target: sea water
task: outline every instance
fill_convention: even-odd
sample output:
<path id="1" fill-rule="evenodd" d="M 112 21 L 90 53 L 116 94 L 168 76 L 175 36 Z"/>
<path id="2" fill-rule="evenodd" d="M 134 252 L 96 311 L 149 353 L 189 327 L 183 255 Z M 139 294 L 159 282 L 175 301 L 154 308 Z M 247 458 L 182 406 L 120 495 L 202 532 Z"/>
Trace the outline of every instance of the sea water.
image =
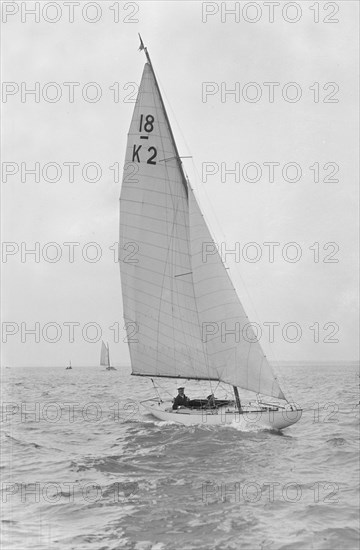
<path id="1" fill-rule="evenodd" d="M 123 549 L 146 550 L 198 549 L 285 550 L 357 550 L 359 546 L 358 512 L 359 498 L 358 454 L 359 450 L 359 378 L 357 365 L 351 364 L 300 364 L 282 367 L 281 373 L 294 401 L 304 409 L 302 420 L 280 433 L 250 425 L 241 430 L 238 425 L 210 427 L 205 424 L 195 427 L 187 427 L 168 422 L 161 422 L 144 413 L 138 402 L 156 395 L 150 380 L 131 376 L 128 366 L 111 372 L 100 368 L 21 368 L 3 369 L 2 440 L 2 512 L 3 549 L 28 550 L 114 550 Z M 207 396 L 208 388 L 204 383 L 187 382 L 186 392 L 191 398 Z M 165 381 L 161 392 L 166 398 L 176 394 L 177 382 Z"/>

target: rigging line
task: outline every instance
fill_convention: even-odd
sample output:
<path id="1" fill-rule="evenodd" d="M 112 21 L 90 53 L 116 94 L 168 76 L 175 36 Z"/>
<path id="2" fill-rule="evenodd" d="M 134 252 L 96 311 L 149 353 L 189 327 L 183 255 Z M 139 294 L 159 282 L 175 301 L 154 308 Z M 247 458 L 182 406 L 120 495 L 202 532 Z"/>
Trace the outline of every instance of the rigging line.
<path id="1" fill-rule="evenodd" d="M 209 358 L 208 357 L 206 342 L 204 342 L 202 331 L 202 326 L 203 326 L 200 322 L 200 317 L 198 305 L 195 294 L 195 284 L 193 284 L 194 301 L 195 303 L 197 319 L 198 319 L 198 325 L 200 329 L 201 344 L 203 355 L 204 355 L 205 363 L 207 369 L 210 387 L 212 393 L 213 393 L 210 372 Z M 188 217 L 189 223 L 189 234 L 190 256 L 192 261 L 191 249 L 192 251 L 192 241 L 190 229 L 191 225 L 190 223 L 191 213 L 191 201 L 193 196 L 193 192 L 189 185 L 189 201 L 188 199 L 189 209 Z M 191 260 L 191 266 L 193 266 Z M 192 278 L 193 280 L 193 275 Z"/>
<path id="2" fill-rule="evenodd" d="M 212 390 L 213 395 L 214 393 L 214 397 L 217 390 L 221 383 L 219 380 L 218 382 L 213 392 Z"/>
<path id="3" fill-rule="evenodd" d="M 165 265 L 164 266 L 164 270 L 162 274 L 162 281 L 160 297 L 159 312 L 157 323 L 156 353 L 157 363 L 159 359 L 160 329 L 160 320 L 161 316 L 163 295 L 165 288 L 165 284 L 166 270 L 169 264 L 169 256 L 172 252 L 171 248 L 173 244 L 174 236 L 174 228 L 175 216 L 169 221 L 172 222 L 172 231 L 170 237 L 170 242 L 167 248 Z M 149 61 L 153 78 L 153 82 L 149 77 L 149 82 L 153 97 L 155 98 L 155 103 L 156 119 L 160 121 L 164 114 L 166 126 L 171 137 L 171 129 L 169 125 L 165 110 L 162 102 L 161 95 L 152 66 L 151 62 L 146 49 L 145 50 L 146 56 Z M 164 179 L 164 183 L 167 184 L 171 182 L 169 175 L 168 167 L 165 162 L 164 167 L 166 175 Z M 160 140 L 162 149 L 165 150 L 165 135 L 164 137 L 160 131 Z M 172 205 L 172 210 L 175 210 L 174 198 L 169 194 Z M 158 107 L 158 102 L 160 103 L 160 107 L 163 106 L 163 111 Z M 172 287 L 171 290 L 171 295 L 173 295 Z M 175 354 L 173 360 L 175 361 Z M 156 101 L 157 98 L 160 101 Z M 174 326 L 172 331 L 174 332 Z M 174 340 L 174 333 L 173 337 Z"/>
<path id="4" fill-rule="evenodd" d="M 161 403 L 164 401 L 161 398 L 161 397 L 154 382 L 153 378 L 151 378 L 151 381 L 156 392 L 158 396 L 159 402 Z"/>
<path id="5" fill-rule="evenodd" d="M 211 391 L 212 391 L 211 379 L 210 372 L 209 360 L 206 346 L 203 340 L 202 333 L 202 325 L 200 322 L 200 317 L 195 288 L 194 273 L 193 259 L 192 250 L 192 244 L 191 225 L 190 221 L 191 217 L 191 212 L 190 208 L 191 204 L 191 190 L 190 185 L 188 185 L 189 189 L 188 196 L 187 226 L 188 248 L 189 252 L 190 266 L 192 270 L 191 278 L 192 282 L 192 291 L 195 308 L 195 315 L 196 315 L 198 331 L 197 338 L 194 335 L 194 339 L 196 343 L 196 349 L 198 353 L 202 352 L 203 357 L 210 385 Z M 199 338 L 201 343 L 200 350 L 198 344 Z"/>
<path id="6" fill-rule="evenodd" d="M 191 350 L 194 349 L 196 350 L 196 340 L 193 332 L 188 333 L 185 329 L 185 321 L 184 316 L 180 314 L 179 320 L 181 325 L 184 342 L 185 347 L 188 360 L 192 368 L 194 375 L 195 373 L 195 369 L 194 360 L 192 356 Z M 175 279 L 176 275 L 175 274 L 172 282 L 175 288 L 176 286 L 175 298 L 177 307 L 179 311 L 183 311 L 183 306 L 180 299 L 182 294 L 179 290 L 179 286 L 184 286 L 184 279 Z M 197 327 L 197 324 L 193 322 L 193 309 L 190 313 L 191 321 L 187 315 L 186 323 L 194 325 L 194 332 Z M 187 256 L 189 266 L 191 262 L 189 253 L 188 252 Z M 191 299 L 194 300 L 193 293 L 191 293 Z M 188 229 L 186 226 L 186 231 Z"/>
<path id="7" fill-rule="evenodd" d="M 178 237 L 176 230 L 178 226 L 176 222 L 177 216 L 184 214 L 183 210 L 179 209 L 179 200 L 177 203 L 173 202 L 173 224 L 172 239 L 170 244 L 171 250 L 172 265 L 174 266 L 177 252 L 176 248 L 176 244 Z M 171 302 L 172 308 L 172 314 L 175 304 L 179 310 L 184 308 L 180 304 L 180 293 L 178 290 L 178 285 L 183 283 L 180 281 L 176 281 L 173 272 L 170 280 L 172 298 Z M 186 349 L 188 358 L 194 372 L 195 372 L 193 360 L 191 354 L 191 346 L 188 342 L 187 335 L 192 339 L 192 333 L 188 334 L 187 333 L 184 328 L 184 320 L 181 315 L 179 319 L 182 329 L 183 339 L 182 343 Z M 173 334 L 173 340 L 176 341 L 175 334 L 175 323 L 172 324 Z M 187 251 L 186 258 L 190 266 L 190 260 L 189 251 Z M 184 229 L 187 234 L 188 228 L 185 222 L 184 225 Z M 176 351 L 174 347 L 174 362 L 176 362 Z M 184 239 L 185 243 L 188 243 L 188 239 Z"/>
<path id="8" fill-rule="evenodd" d="M 155 85 L 157 89 L 164 116 L 168 127 L 171 140 L 175 153 L 178 166 L 179 167 L 182 179 L 182 183 L 185 189 L 186 194 L 188 197 L 188 190 L 187 183 L 184 171 L 182 166 L 182 162 L 177 148 L 175 140 L 170 123 L 165 106 L 160 89 L 150 57 L 147 49 L 144 45 L 141 38 L 140 33 L 139 35 L 141 43 L 141 49 L 144 49 L 145 54 L 151 70 L 154 80 Z"/>
<path id="9" fill-rule="evenodd" d="M 185 332 L 184 327 L 184 323 L 183 318 L 181 315 L 180 320 L 184 337 L 184 342 L 187 352 L 188 359 L 192 367 L 194 373 L 195 375 L 195 369 L 194 360 L 191 354 L 192 349 L 198 350 L 197 344 L 196 331 L 195 331 L 189 335 Z M 187 215 L 187 220 L 184 219 L 184 225 L 187 238 L 186 240 L 187 246 L 187 258 L 190 269 L 191 267 L 191 249 L 190 251 L 189 217 L 188 219 L 189 208 L 187 208 L 187 211 L 182 212 L 185 218 Z M 194 293 L 194 283 L 193 278 L 191 275 L 191 298 L 195 306 L 195 310 L 190 311 L 196 313 L 196 301 Z M 177 292 L 177 305 L 179 309 L 184 307 L 180 304 L 180 292 Z M 185 284 L 183 280 L 175 281 L 176 274 L 174 280 L 174 284 L 181 285 Z M 199 324 L 192 321 L 189 322 L 197 328 Z M 192 273 L 192 271 L 188 273 L 192 275 Z M 191 336 L 188 339 L 187 336 Z M 189 320 L 187 318 L 187 323 Z M 193 319 L 193 316 L 190 317 Z M 188 206 L 188 200 L 187 203 Z"/>
<path id="10" fill-rule="evenodd" d="M 131 298 L 132 301 L 143 305 L 147 296 L 153 297 L 153 294 L 148 293 L 142 290 L 139 290 L 131 286 L 124 282 L 124 286 L 125 286 L 140 293 L 141 292 L 145 297 L 138 299 L 132 297 L 131 293 L 124 292 L 124 296 L 127 298 Z M 191 313 L 195 313 L 195 310 L 188 308 L 183 305 L 178 303 L 179 308 L 183 311 L 187 311 Z M 177 296 L 181 296 L 184 298 L 193 298 L 191 296 L 177 292 Z M 169 300 L 163 299 L 162 302 L 168 304 L 173 303 Z M 194 321 L 189 321 L 190 324 L 197 326 L 197 323 L 193 322 Z M 145 318 L 151 318 L 150 315 L 143 314 Z M 154 311 L 160 311 L 160 309 L 153 308 Z M 174 316 L 175 319 L 180 320 L 180 317 Z M 137 278 L 138 280 L 143 281 L 142 279 Z M 169 316 L 169 313 L 164 313 Z M 162 286 L 156 285 L 160 288 Z M 144 305 L 149 305 L 148 303 Z M 129 310 L 131 307 L 129 305 Z M 186 281 L 182 281 L 183 283 Z"/>
<path id="11" fill-rule="evenodd" d="M 192 367 L 192 368 L 195 375 L 195 367 L 194 360 L 192 356 L 191 351 L 193 349 L 197 350 L 197 345 L 195 333 L 191 333 L 189 337 L 188 336 L 184 329 L 184 321 L 182 315 L 180 320 L 183 332 L 184 338 L 184 342 L 187 352 L 188 359 Z M 184 222 L 185 232 L 187 237 L 186 241 L 187 245 L 187 259 L 190 270 L 191 268 L 191 253 L 189 247 L 190 240 L 189 239 L 189 228 L 188 213 L 189 209 L 187 207 L 187 211 L 183 211 L 184 218 Z M 193 279 L 191 275 L 191 298 L 194 303 L 196 309 L 196 302 L 193 289 Z M 178 275 L 174 275 L 174 285 L 179 286 L 184 284 L 184 280 L 180 279 L 175 281 L 175 277 Z M 177 292 L 176 299 L 177 297 L 177 304 L 179 309 L 182 309 L 182 305 L 180 305 L 180 292 Z M 192 275 L 192 271 L 188 271 L 187 273 Z M 190 321 L 197 328 L 197 324 Z M 189 322 L 189 319 L 186 320 Z M 192 314 L 191 317 L 193 319 Z M 188 207 L 188 200 L 187 205 Z"/>
<path id="12" fill-rule="evenodd" d="M 233 393 L 230 391 L 229 386 L 230 385 L 224 385 L 222 382 L 221 384 L 221 388 L 225 391 L 225 394 L 227 397 L 230 393 L 230 395 L 233 400 Z"/>
<path id="13" fill-rule="evenodd" d="M 180 158 L 192 158 L 190 148 L 186 140 L 176 116 L 175 112 L 172 107 L 171 102 L 167 96 L 163 85 L 160 79 L 159 78 L 158 81 L 161 85 L 162 90 L 163 88 L 163 94 L 166 100 L 166 102 L 168 106 L 171 113 L 172 118 L 175 123 L 175 125 L 181 136 L 185 146 L 189 155 L 185 156 L 182 155 Z M 186 173 L 184 169 L 185 174 L 186 176 Z"/>
<path id="14" fill-rule="evenodd" d="M 211 379 L 210 374 L 210 369 L 208 356 L 208 352 L 206 344 L 203 339 L 203 335 L 201 333 L 201 342 L 206 365 L 208 373 L 210 388 L 213 394 Z M 190 219 L 191 215 L 190 210 L 191 200 L 194 200 L 195 210 L 192 211 L 195 213 L 198 211 L 201 215 L 201 212 L 197 202 L 192 188 L 190 186 L 189 193 L 189 228 L 190 226 Z M 195 302 L 197 314 L 199 326 L 200 328 L 200 318 L 198 305 L 195 299 Z M 223 373 L 226 368 L 226 364 L 222 371 Z M 191 248 L 192 239 L 190 241 L 190 246 Z M 194 294 L 195 292 L 195 286 L 194 288 Z"/>
<path id="15" fill-rule="evenodd" d="M 194 161 L 192 161 L 193 169 L 197 177 L 197 180 L 200 181 L 199 189 L 201 188 L 204 195 L 205 195 L 207 202 L 214 217 L 217 225 L 224 240 L 226 243 L 226 236 L 220 224 L 214 208 L 204 185 L 202 185 L 202 181 Z M 247 296 L 255 314 L 256 321 L 260 324 L 260 318 L 255 305 L 249 292 L 238 265 L 235 266 L 236 273 L 240 279 L 243 288 Z M 275 350 L 270 341 L 269 344 L 269 349 L 273 358 L 276 363 L 279 363 Z M 214 242 L 216 242 L 213 235 L 213 231 L 204 213 L 204 218 L 206 222 L 210 235 Z M 275 365 L 272 365 L 268 360 L 269 367 L 275 379 L 277 380 L 278 368 L 275 375 Z M 288 386 L 281 375 L 281 383 L 286 387 L 286 391 L 290 394 Z M 263 351 L 260 343 L 259 343 L 264 359 L 266 356 Z M 229 278 L 232 286 L 237 294 L 236 290 L 229 276 Z M 195 190 L 193 189 L 194 197 L 195 195 Z M 225 266 L 224 262 L 221 263 Z M 222 262 L 221 255 L 220 258 Z M 225 272 L 229 275 L 227 271 Z M 278 379 L 277 382 L 279 384 Z"/>
<path id="16" fill-rule="evenodd" d="M 190 212 L 191 205 L 191 201 L 193 201 L 196 209 L 191 211 L 195 214 L 198 210 L 201 215 L 201 212 L 196 200 L 193 190 L 189 185 L 189 231 L 190 245 L 190 249 L 192 249 L 192 244 L 193 240 L 190 234 L 190 226 L 191 210 Z M 203 336 L 201 333 L 201 345 L 203 353 L 205 360 L 206 367 L 208 372 L 209 382 L 211 391 L 212 393 L 212 386 L 211 381 L 209 360 L 207 347 L 206 342 L 204 342 Z M 200 324 L 200 316 L 198 304 L 195 298 L 195 303 L 197 316 L 199 327 L 202 327 L 202 324 Z M 195 296 L 195 284 L 194 286 L 194 298 Z M 223 371 L 226 368 L 224 367 Z"/>
<path id="17" fill-rule="evenodd" d="M 156 385 L 152 377 L 151 380 L 155 389 L 158 394 L 160 401 L 163 402 L 163 401 L 160 396 L 159 392 L 157 391 L 157 387 L 159 387 L 163 392 L 168 394 L 172 399 L 173 397 L 173 395 L 167 390 L 162 386 L 159 383 L 156 387 Z"/>
<path id="18" fill-rule="evenodd" d="M 196 341 L 192 332 L 188 333 L 185 329 L 185 324 L 184 316 L 180 315 L 178 319 L 181 325 L 183 338 L 181 341 L 182 345 L 185 346 L 187 352 L 187 356 L 194 373 L 195 373 L 194 362 L 191 352 L 192 348 L 196 349 Z M 185 283 L 181 280 L 175 280 L 175 276 L 170 280 L 172 297 L 171 304 L 172 308 L 176 305 L 179 311 L 184 311 L 184 307 L 180 301 L 181 293 L 178 288 L 179 286 Z M 176 225 L 174 225 L 173 239 L 171 241 L 171 249 L 173 264 L 176 257 L 177 250 L 176 249 L 176 243 L 177 235 L 174 234 Z M 178 216 L 179 210 L 174 204 L 174 220 Z M 173 334 L 173 342 L 177 341 L 175 334 L 175 323 L 172 324 Z M 193 295 L 193 292 L 189 297 L 195 302 Z M 187 257 L 190 266 L 190 257 L 188 252 Z M 174 348 L 174 362 L 176 357 Z M 188 230 L 185 223 L 185 231 Z M 185 321 L 189 322 L 188 317 Z M 189 312 L 192 313 L 193 309 Z"/>

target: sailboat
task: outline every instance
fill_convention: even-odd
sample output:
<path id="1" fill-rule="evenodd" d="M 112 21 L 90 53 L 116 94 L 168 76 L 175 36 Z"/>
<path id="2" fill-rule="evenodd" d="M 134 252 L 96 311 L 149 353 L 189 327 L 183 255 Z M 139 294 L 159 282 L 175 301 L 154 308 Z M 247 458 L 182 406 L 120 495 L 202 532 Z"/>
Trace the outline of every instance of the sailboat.
<path id="1" fill-rule="evenodd" d="M 71 361 L 69 361 L 69 365 L 67 366 L 65 370 L 71 370 L 72 368 Z"/>
<path id="2" fill-rule="evenodd" d="M 214 399 L 211 408 L 202 397 L 189 402 L 191 406 L 173 409 L 171 400 L 165 401 L 159 396 L 141 402 L 145 411 L 160 420 L 175 422 L 186 425 L 217 425 L 238 423 L 267 428 L 282 429 L 298 421 L 303 413 L 299 407 L 288 402 L 272 369 L 250 326 L 247 334 L 254 337 L 234 341 L 233 337 L 223 339 L 218 329 L 204 339 L 204 326 L 233 327 L 235 322 L 248 323 L 248 318 L 219 253 L 213 254 L 203 261 L 203 244 L 214 242 L 184 170 L 149 54 L 140 36 L 140 48 L 147 56 L 129 130 L 120 200 L 120 224 L 119 257 L 124 317 L 133 375 L 154 378 L 160 377 L 214 382 L 228 384 L 235 394 L 229 399 Z M 257 396 L 255 403 L 246 405 L 240 401 L 239 388 L 254 392 Z M 272 397 L 272 401 L 263 402 L 261 396 Z"/>
<path id="3" fill-rule="evenodd" d="M 117 370 L 115 367 L 111 366 L 110 359 L 109 345 L 102 341 L 101 351 L 100 356 L 100 365 L 105 366 L 107 371 L 108 370 Z"/>

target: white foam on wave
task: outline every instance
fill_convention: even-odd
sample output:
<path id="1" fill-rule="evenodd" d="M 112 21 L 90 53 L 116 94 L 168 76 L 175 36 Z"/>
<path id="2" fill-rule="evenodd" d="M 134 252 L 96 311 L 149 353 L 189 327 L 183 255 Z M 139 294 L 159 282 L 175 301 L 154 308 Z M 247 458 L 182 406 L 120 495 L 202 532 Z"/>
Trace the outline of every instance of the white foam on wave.
<path id="1" fill-rule="evenodd" d="M 234 421 L 228 424 L 223 425 L 223 427 L 235 429 L 235 430 L 243 432 L 257 432 L 262 431 L 266 429 L 265 427 L 258 424 L 252 424 L 248 422 L 244 421 L 235 421 L 234 419 Z"/>
<path id="2" fill-rule="evenodd" d="M 162 427 L 163 426 L 168 426 L 179 425 L 179 423 L 174 421 L 165 421 L 157 420 L 153 419 L 155 420 L 142 420 L 142 423 L 147 424 L 153 424 L 153 425 Z"/>
<path id="3" fill-rule="evenodd" d="M 158 542 L 154 544 L 150 541 L 139 541 L 134 545 L 134 550 L 163 550 L 167 549 L 164 543 Z"/>

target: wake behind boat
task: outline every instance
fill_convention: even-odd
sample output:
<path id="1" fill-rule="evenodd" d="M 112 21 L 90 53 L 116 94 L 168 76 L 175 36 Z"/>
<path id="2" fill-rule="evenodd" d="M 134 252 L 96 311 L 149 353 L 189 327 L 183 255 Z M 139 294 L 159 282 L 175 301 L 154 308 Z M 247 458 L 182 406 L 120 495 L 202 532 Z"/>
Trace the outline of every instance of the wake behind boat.
<path id="1" fill-rule="evenodd" d="M 237 422 L 279 429 L 287 427 L 300 419 L 302 410 L 288 402 L 270 365 L 264 354 L 215 245 L 183 168 L 148 51 L 140 40 L 148 62 L 145 65 L 128 136 L 123 179 L 120 200 L 120 263 L 124 316 L 133 374 L 139 376 L 175 378 L 223 382 L 233 387 L 234 400 L 214 400 L 210 408 L 204 399 L 196 399 L 184 408 L 172 409 L 172 402 L 164 403 L 160 397 L 142 403 L 146 411 L 161 420 L 169 420 L 188 425 L 205 423 L 211 425 L 231 424 Z M 245 406 L 241 403 L 238 387 L 257 393 L 256 404 Z M 246 334 L 239 339 L 229 333 L 236 323 L 246 327 Z M 210 244 L 215 252 L 203 259 L 203 248 Z M 224 339 L 219 327 L 227 327 L 228 337 Z M 275 402 L 264 401 L 260 395 L 274 398 Z"/>

